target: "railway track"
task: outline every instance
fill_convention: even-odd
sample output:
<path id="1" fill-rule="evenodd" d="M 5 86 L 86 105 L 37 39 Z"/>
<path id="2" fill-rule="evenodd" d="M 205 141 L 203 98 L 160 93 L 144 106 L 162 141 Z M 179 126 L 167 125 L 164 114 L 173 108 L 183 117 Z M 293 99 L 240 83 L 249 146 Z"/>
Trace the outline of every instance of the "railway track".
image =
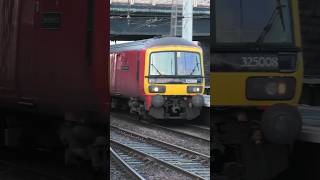
<path id="1" fill-rule="evenodd" d="M 136 179 L 152 179 L 173 180 L 178 180 L 182 179 L 189 180 L 196 179 L 192 176 L 189 176 L 185 174 L 174 170 L 170 165 L 169 167 L 164 163 L 153 158 L 151 158 L 147 155 L 129 147 L 115 144 L 113 146 L 114 152 L 118 155 L 118 159 L 123 161 L 121 168 L 116 168 L 110 169 L 110 174 L 112 175 L 111 180 L 124 179 L 129 179 L 127 180 Z M 119 169 L 125 171 L 119 176 L 117 172 Z M 123 167 L 124 164 L 132 170 L 126 170 L 129 168 Z M 132 175 L 133 173 L 138 175 Z M 125 176 L 122 174 L 126 174 Z"/>
<path id="2" fill-rule="evenodd" d="M 303 120 L 304 125 L 313 126 L 315 126 L 320 127 L 320 107 L 304 106 L 299 106 L 299 110 L 301 113 Z"/>
<path id="3" fill-rule="evenodd" d="M 145 180 L 136 170 L 132 168 L 138 161 L 133 157 L 130 158 L 129 164 L 125 162 L 124 158 L 126 158 L 127 161 L 129 157 L 129 156 L 124 157 L 124 153 L 119 154 L 115 152 L 111 147 L 110 150 L 110 173 L 115 174 L 115 171 L 122 171 L 119 173 L 117 173 L 117 177 L 113 178 L 122 179 L 128 179 L 141 180 Z M 110 174 L 110 178 L 113 179 L 111 176 L 111 174 Z"/>
<path id="4" fill-rule="evenodd" d="M 179 134 L 193 138 L 196 138 L 206 142 L 210 143 L 210 130 L 207 129 L 207 128 L 199 126 L 186 124 L 187 125 L 182 125 L 178 127 L 168 127 L 160 125 L 152 125 L 154 126 L 163 129 L 171 131 L 171 132 Z"/>
<path id="5" fill-rule="evenodd" d="M 118 117 L 124 118 L 135 122 L 136 123 L 141 123 L 146 126 L 160 129 L 184 136 L 195 139 L 204 141 L 205 142 L 210 143 L 210 129 L 209 127 L 201 126 L 190 124 L 182 124 L 184 125 L 179 124 L 179 126 L 170 126 L 170 127 L 159 124 L 153 123 L 152 124 L 147 122 L 137 122 L 137 119 L 129 115 L 125 114 L 121 114 L 113 113 L 113 116 Z"/>
<path id="6" fill-rule="evenodd" d="M 188 124 L 187 126 L 199 129 L 200 130 L 207 131 L 205 132 L 210 133 L 210 127 L 206 126 L 192 124 Z"/>
<path id="7" fill-rule="evenodd" d="M 117 127 L 111 126 L 111 138 L 110 142 L 112 147 L 119 148 L 127 152 L 132 152 L 137 153 L 162 165 L 168 168 L 193 179 L 210 179 L 210 157 L 196 152 L 161 141 L 135 133 L 131 131 L 125 130 Z"/>

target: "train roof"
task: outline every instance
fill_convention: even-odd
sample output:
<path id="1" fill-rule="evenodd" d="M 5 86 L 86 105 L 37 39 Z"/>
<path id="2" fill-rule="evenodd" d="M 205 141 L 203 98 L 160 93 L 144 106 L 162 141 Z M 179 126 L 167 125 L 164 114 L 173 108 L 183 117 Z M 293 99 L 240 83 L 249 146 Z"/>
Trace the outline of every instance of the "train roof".
<path id="1" fill-rule="evenodd" d="M 189 41 L 182 38 L 176 37 L 162 37 L 160 38 L 154 38 L 136 41 L 127 43 L 112 45 L 110 47 L 110 51 L 111 53 L 116 52 L 123 51 L 140 50 L 154 47 L 159 46 L 169 45 L 173 45 L 190 46 L 199 48 L 199 46 Z"/>

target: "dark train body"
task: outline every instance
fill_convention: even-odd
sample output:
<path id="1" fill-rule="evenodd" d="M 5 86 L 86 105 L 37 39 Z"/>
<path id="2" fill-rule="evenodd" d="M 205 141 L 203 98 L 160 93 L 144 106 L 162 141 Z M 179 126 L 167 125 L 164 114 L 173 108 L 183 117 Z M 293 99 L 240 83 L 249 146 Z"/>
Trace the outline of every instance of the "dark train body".
<path id="1" fill-rule="evenodd" d="M 10 129 L 11 124 L 20 124 L 28 119 L 40 119 L 35 117 L 39 115 L 61 118 L 61 125 L 65 122 L 72 122 L 68 132 L 60 132 L 67 128 L 61 128 L 58 134 L 62 136 L 66 134 L 76 134 L 83 131 L 82 135 L 98 133 L 90 127 L 94 124 L 107 124 L 107 117 L 109 96 L 108 92 L 108 68 L 106 52 L 108 53 L 108 19 L 109 7 L 108 2 L 100 0 L 71 0 L 67 1 L 59 0 L 0 0 L 0 100 L 2 123 L 1 131 Z M 16 115 L 23 112 L 33 117 L 19 119 Z M 49 126 L 51 118 L 42 118 L 42 124 Z M 15 123 L 7 119 L 14 119 L 20 123 Z M 76 143 L 66 142 L 68 146 Z M 64 137 L 64 139 L 72 139 L 72 137 Z"/>

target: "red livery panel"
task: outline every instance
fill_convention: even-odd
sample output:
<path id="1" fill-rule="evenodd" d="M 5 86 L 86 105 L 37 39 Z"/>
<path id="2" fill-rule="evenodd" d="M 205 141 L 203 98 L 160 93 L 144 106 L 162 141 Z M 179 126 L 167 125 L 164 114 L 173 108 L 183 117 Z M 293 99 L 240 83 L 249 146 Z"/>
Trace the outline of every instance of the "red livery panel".
<path id="1" fill-rule="evenodd" d="M 144 94 L 144 86 L 143 81 L 144 71 L 144 62 L 145 50 L 141 50 L 139 51 L 129 51 L 124 53 L 114 54 L 113 53 L 110 57 L 111 74 L 110 72 L 111 80 L 111 94 L 125 95 L 128 97 L 138 97 Z M 143 71 L 139 71 L 140 68 Z"/>
<path id="2" fill-rule="evenodd" d="M 47 113 L 61 114 L 62 115 L 67 112 L 77 113 L 88 112 L 97 112 L 105 117 L 108 107 L 108 102 L 109 98 L 108 91 L 109 84 L 108 80 L 109 70 L 107 61 L 108 47 L 108 14 L 109 9 L 108 2 L 103 0 L 70 0 L 66 1 L 62 0 L 0 0 L 0 105 L 4 107 L 16 109 L 21 109 Z"/>

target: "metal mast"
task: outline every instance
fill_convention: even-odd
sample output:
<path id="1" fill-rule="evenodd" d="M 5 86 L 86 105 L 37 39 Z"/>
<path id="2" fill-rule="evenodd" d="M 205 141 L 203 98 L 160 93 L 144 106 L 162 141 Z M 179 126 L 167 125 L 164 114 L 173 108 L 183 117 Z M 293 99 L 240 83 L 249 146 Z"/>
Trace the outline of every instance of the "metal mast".
<path id="1" fill-rule="evenodd" d="M 173 36 L 181 36 L 186 39 L 190 41 L 192 41 L 193 31 L 193 0 L 172 0 L 171 22 L 170 31 L 170 35 Z"/>
<path id="2" fill-rule="evenodd" d="M 193 0 L 183 0 L 183 12 L 182 29 L 182 38 L 186 39 L 190 41 L 194 40 L 193 39 Z"/>
<path id="3" fill-rule="evenodd" d="M 181 36 L 182 32 L 182 6 L 181 1 L 183 0 L 172 0 L 172 5 L 171 18 L 170 35 L 175 37 L 177 36 Z"/>

